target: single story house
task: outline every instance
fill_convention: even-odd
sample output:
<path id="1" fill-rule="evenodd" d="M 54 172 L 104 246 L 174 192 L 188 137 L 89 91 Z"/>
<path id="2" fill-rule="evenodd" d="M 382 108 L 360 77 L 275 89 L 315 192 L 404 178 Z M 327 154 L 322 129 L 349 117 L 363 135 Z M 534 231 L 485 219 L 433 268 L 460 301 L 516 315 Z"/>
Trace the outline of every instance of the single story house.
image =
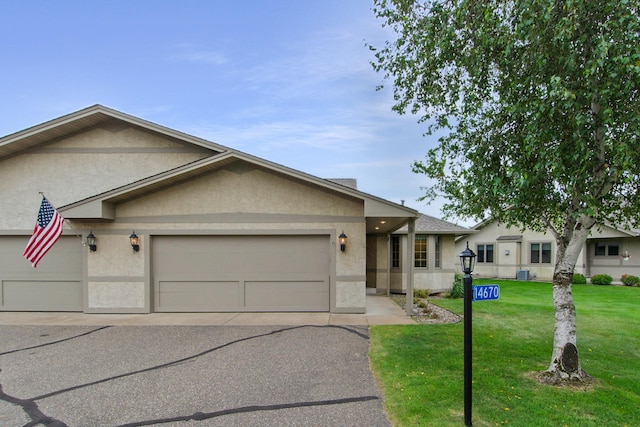
<path id="1" fill-rule="evenodd" d="M 556 252 L 556 243 L 551 233 L 538 232 L 506 226 L 493 220 L 486 220 L 472 228 L 476 233 L 458 237 L 456 244 L 456 253 L 462 252 L 466 246 L 467 242 L 476 255 L 476 264 L 473 276 L 512 279 L 531 279 L 549 281 L 553 280 Z M 581 253 L 576 264 L 575 272 L 590 277 L 596 274 L 608 274 L 617 282 L 623 274 L 640 275 L 640 230 L 627 230 L 604 225 L 593 228 Z"/>
<path id="2" fill-rule="evenodd" d="M 391 275 L 404 274 L 410 290 L 413 264 L 400 259 L 412 252 L 418 211 L 357 190 L 349 182 L 323 179 L 101 106 L 96 105 L 0 138 L 0 311 L 75 311 L 89 313 L 209 312 L 235 311 L 321 311 L 339 313 L 365 313 L 366 287 L 388 289 Z M 35 268 L 21 255 L 33 231 L 42 193 L 65 219 L 63 235 Z M 416 268 L 450 274 L 454 266 L 444 252 L 453 249 L 453 230 L 446 230 L 440 240 L 426 238 L 429 265 Z M 391 251 L 393 259 L 390 267 L 383 266 Z M 95 245 L 86 244 L 89 235 L 95 236 Z M 400 279 L 392 278 L 393 287 L 399 288 Z M 392 234 L 406 225 L 410 231 Z M 391 235 L 391 250 L 384 241 Z"/>

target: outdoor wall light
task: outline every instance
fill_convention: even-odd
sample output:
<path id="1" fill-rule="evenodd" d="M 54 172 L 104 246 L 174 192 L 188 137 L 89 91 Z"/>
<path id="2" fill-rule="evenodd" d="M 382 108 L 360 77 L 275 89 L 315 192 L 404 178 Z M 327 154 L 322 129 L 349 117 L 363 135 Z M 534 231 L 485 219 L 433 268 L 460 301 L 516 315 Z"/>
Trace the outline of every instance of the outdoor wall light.
<path id="1" fill-rule="evenodd" d="M 136 231 L 133 231 L 129 238 L 130 239 L 130 243 L 134 252 L 138 252 L 140 247 L 139 246 L 139 239 L 135 232 Z"/>
<path id="2" fill-rule="evenodd" d="M 628 261 L 630 258 L 630 256 L 628 250 L 625 250 L 624 255 L 623 253 L 622 257 L 624 261 Z"/>
<path id="3" fill-rule="evenodd" d="M 96 239 L 95 235 L 94 235 L 91 230 L 90 232 L 86 237 L 86 243 L 89 248 L 90 252 L 94 252 L 97 250 Z"/>
<path id="4" fill-rule="evenodd" d="M 345 251 L 348 238 L 347 237 L 343 230 L 339 237 L 340 250 L 343 252 Z"/>

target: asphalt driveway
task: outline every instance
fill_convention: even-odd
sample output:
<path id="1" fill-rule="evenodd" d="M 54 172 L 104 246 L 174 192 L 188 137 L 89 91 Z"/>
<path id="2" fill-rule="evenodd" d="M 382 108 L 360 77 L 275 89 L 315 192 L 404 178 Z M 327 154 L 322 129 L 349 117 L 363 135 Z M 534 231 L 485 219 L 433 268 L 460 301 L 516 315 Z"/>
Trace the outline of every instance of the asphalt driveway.
<path id="1" fill-rule="evenodd" d="M 283 326 L 22 326 L 1 325 L 0 333 L 0 426 L 15 426 L 286 426 L 390 426 L 382 408 L 382 399 L 369 368 L 367 353 L 369 341 L 367 326 L 305 325 Z"/>

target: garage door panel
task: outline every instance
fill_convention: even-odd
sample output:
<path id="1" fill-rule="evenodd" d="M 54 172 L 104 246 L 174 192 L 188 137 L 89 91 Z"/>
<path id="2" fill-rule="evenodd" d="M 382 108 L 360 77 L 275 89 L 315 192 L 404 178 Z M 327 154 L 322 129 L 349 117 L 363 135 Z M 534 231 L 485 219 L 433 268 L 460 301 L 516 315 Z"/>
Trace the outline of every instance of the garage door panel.
<path id="1" fill-rule="evenodd" d="M 329 311 L 330 300 L 329 287 L 330 246 L 328 236 L 315 235 L 311 236 L 160 236 L 154 238 L 152 258 L 154 276 L 156 283 L 154 305 L 157 311 Z M 195 284 L 200 283 L 219 283 L 227 281 L 237 283 L 235 297 L 232 290 Z M 180 290 L 165 288 L 162 284 L 163 280 L 179 283 Z M 170 293 L 180 293 L 179 298 Z"/>
<path id="2" fill-rule="evenodd" d="M 1 302 L 4 310 L 11 311 L 78 311 L 82 306 L 82 295 L 81 282 L 77 281 L 38 281 L 4 280 L 1 284 L 2 297 Z"/>
<path id="3" fill-rule="evenodd" d="M 155 299 L 157 311 L 206 311 L 213 308 L 221 310 L 226 308 L 239 306 L 240 295 L 240 284 L 236 281 L 159 281 L 156 287 Z"/>
<path id="4" fill-rule="evenodd" d="M 257 310 L 261 310 L 269 308 L 276 308 L 280 311 L 326 311 L 329 297 L 328 284 L 326 280 L 320 280 L 316 281 L 281 281 L 277 282 L 265 281 L 245 281 L 246 303 L 247 307 Z"/>
<path id="5" fill-rule="evenodd" d="M 81 239 L 74 236 L 62 236 L 39 263 L 36 270 L 22 255 L 25 246 L 29 240 L 29 236 L 1 236 L 0 241 L 0 310 L 5 311 L 83 311 L 82 266 L 82 248 Z"/>

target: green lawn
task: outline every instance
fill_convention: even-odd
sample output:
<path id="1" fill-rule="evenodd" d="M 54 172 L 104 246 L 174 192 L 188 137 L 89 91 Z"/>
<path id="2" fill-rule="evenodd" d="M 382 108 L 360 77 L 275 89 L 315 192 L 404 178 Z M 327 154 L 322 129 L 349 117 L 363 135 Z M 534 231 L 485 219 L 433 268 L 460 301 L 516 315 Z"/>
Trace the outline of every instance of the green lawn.
<path id="1" fill-rule="evenodd" d="M 500 300 L 473 302 L 473 425 L 478 426 L 640 426 L 640 288 L 612 286 L 573 285 L 578 319 L 578 347 L 583 368 L 596 379 L 594 385 L 584 390 L 565 389 L 539 384 L 532 374 L 546 369 L 550 363 L 554 323 L 552 286 L 546 283 L 488 280 L 476 280 L 473 284 L 496 283 L 501 287 Z M 384 392 L 384 405 L 394 426 L 463 426 L 463 322 L 458 324 L 440 325 L 372 326 L 370 356 L 373 369 Z M 439 300 L 435 302 L 460 314 L 463 310 L 463 300 Z"/>

